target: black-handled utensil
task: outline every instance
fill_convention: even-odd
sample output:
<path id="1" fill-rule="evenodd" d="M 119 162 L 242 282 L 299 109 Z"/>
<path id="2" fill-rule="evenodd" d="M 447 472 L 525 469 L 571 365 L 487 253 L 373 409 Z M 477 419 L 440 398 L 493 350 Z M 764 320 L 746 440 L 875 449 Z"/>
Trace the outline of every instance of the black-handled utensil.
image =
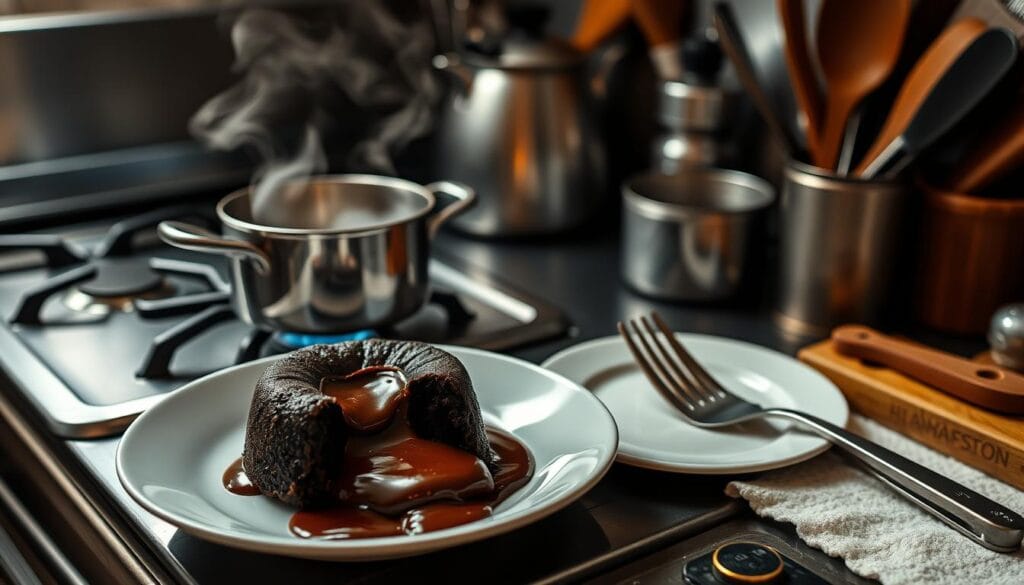
<path id="1" fill-rule="evenodd" d="M 904 168 L 922 152 L 946 134 L 960 122 L 992 91 L 1011 69 L 1019 54 L 1018 40 L 1011 32 L 1003 28 L 994 28 L 985 32 L 969 45 L 937 82 L 916 112 L 904 132 L 891 141 L 879 155 L 866 166 L 860 176 L 864 178 L 892 177 Z"/>
<path id="2" fill-rule="evenodd" d="M 755 107 L 768 126 L 772 135 L 778 139 L 791 158 L 797 158 L 801 151 L 798 141 L 774 109 L 765 89 L 766 85 L 758 77 L 751 58 L 744 43 L 731 7 L 722 1 L 715 4 L 714 24 L 719 34 L 719 41 L 725 54 L 732 63 L 740 81 L 749 95 Z"/>

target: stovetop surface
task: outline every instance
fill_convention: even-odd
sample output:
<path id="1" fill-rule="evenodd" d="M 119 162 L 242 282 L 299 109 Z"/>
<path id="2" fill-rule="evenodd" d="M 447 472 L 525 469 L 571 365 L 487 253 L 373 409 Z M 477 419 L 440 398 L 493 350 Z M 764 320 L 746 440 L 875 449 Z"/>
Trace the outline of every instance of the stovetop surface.
<path id="1" fill-rule="evenodd" d="M 112 312 L 101 317 L 76 312 L 66 306 L 64 293 L 58 293 L 48 300 L 43 311 L 44 325 L 7 324 L 17 337 L 83 401 L 93 405 L 110 405 L 166 392 L 197 376 L 231 365 L 239 341 L 250 328 L 239 322 L 229 323 L 196 338 L 195 343 L 184 345 L 172 364 L 175 376 L 168 379 L 141 379 L 136 373 L 153 338 L 184 319 L 179 316 L 143 319 L 135 312 Z M 53 275 L 55 271 L 46 268 L 0 274 L 0 315 L 11 316 L 25 290 Z M 180 294 L 203 292 L 207 288 L 189 279 L 172 275 L 171 279 Z M 200 255 L 171 249 L 160 249 L 160 257 L 213 262 L 217 259 L 204 258 Z"/>
<path id="2" fill-rule="evenodd" d="M 101 225 L 84 236 L 65 237 L 73 252 L 91 260 L 68 260 L 59 266 L 0 270 L 0 346 L 8 355 L 7 369 L 48 419 L 52 430 L 67 437 L 98 436 L 117 432 L 160 396 L 199 376 L 253 358 L 294 349 L 278 343 L 269 333 L 260 333 L 232 316 L 225 296 L 219 304 L 168 316 L 137 310 L 123 311 L 90 304 L 87 293 L 116 283 L 95 276 L 139 275 L 136 279 L 148 287 L 149 279 L 163 278 L 153 303 L 166 294 L 172 301 L 214 294 L 228 286 L 227 261 L 223 257 L 175 249 L 155 241 L 151 228 L 141 231 L 133 248 L 96 259 L 105 244 Z M 427 304 L 417 313 L 379 334 L 387 337 L 472 346 L 498 350 L 563 334 L 569 326 L 559 309 L 499 281 L 488 273 L 468 269 L 460 259 L 434 256 L 429 267 L 433 292 Z M 209 325 L 177 347 L 166 368 L 154 359 L 156 341 L 199 322 Z M 67 284 L 49 295 L 40 307 L 26 311 L 27 299 L 49 283 L 65 280 Z M 182 272 L 182 266 L 215 270 L 211 277 Z M 96 275 L 77 283 L 73 274 L 93 268 Z"/>
<path id="3" fill-rule="evenodd" d="M 67 294 L 58 293 L 48 300 L 42 312 L 44 325 L 6 324 L 83 402 L 95 405 L 109 405 L 165 393 L 194 378 L 235 364 L 240 345 L 252 328 L 235 319 L 200 334 L 177 351 L 170 365 L 171 378 L 148 378 L 137 375 L 154 338 L 193 315 L 143 318 L 135 312 L 114 311 L 102 316 L 83 314 L 67 307 Z M 465 292 L 458 298 L 473 315 L 468 323 L 449 328 L 445 309 L 430 303 L 417 314 L 394 327 L 401 338 L 438 343 L 451 343 L 495 347 L 501 345 L 503 333 L 535 320 L 537 307 L 512 296 L 498 300 L 509 306 L 497 306 L 494 300 L 483 300 Z M 0 275 L 0 314 L 11 316 L 25 290 L 53 275 L 51 270 L 39 269 Z M 218 258 L 167 248 L 154 248 L 143 251 L 142 258 L 176 259 L 215 266 L 226 275 L 225 263 Z M 442 260 L 435 260 L 430 269 L 435 289 L 460 291 L 465 277 Z M 171 275 L 169 279 L 180 294 L 202 293 L 209 289 L 187 278 Z M 557 334 L 563 324 L 552 323 L 547 335 Z M 486 288 L 487 293 L 505 295 L 500 291 Z"/>

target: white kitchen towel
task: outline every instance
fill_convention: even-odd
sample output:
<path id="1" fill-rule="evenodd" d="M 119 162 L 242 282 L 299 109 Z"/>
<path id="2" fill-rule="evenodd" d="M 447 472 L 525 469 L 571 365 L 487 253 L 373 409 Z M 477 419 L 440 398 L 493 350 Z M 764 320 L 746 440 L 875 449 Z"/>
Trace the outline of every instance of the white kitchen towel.
<path id="1" fill-rule="evenodd" d="M 922 584 L 1024 584 L 1024 553 L 1002 554 L 983 548 L 901 497 L 867 473 L 860 470 L 832 451 L 808 461 L 786 468 L 765 473 L 751 480 L 730 482 L 725 490 L 729 495 L 746 499 L 757 514 L 774 520 L 792 523 L 800 537 L 808 544 L 843 560 L 855 574 L 880 580 L 885 585 Z M 1024 493 L 863 417 L 853 415 L 849 429 L 903 455 L 990 498 L 1019 513 L 1024 513 Z"/>

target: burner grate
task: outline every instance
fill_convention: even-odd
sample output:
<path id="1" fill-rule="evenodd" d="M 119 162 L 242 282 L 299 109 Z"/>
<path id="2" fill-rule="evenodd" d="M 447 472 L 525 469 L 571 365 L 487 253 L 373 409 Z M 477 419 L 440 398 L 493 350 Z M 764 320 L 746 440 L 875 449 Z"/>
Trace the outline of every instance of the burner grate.
<path id="1" fill-rule="evenodd" d="M 149 379 L 171 378 L 170 363 L 178 349 L 184 344 L 216 325 L 234 319 L 235 315 L 232 309 L 226 304 L 212 306 L 178 324 L 155 337 L 150 345 L 142 364 L 135 374 L 139 377 Z"/>
<path id="2" fill-rule="evenodd" d="M 165 273 L 176 272 L 206 278 L 217 300 L 207 296 L 206 302 L 224 302 L 228 297 L 228 287 L 216 274 L 204 268 L 190 269 L 154 259 L 147 263 L 130 257 L 135 251 L 134 240 L 137 235 L 165 220 L 196 214 L 189 208 L 177 207 L 158 210 L 117 222 L 109 229 L 101 242 L 91 254 L 57 236 L 35 235 L 0 236 L 0 250 L 32 249 L 42 252 L 48 268 L 62 268 L 78 264 L 83 264 L 64 271 L 29 289 L 23 293 L 11 319 L 12 323 L 34 326 L 43 325 L 42 310 L 47 301 L 58 292 L 72 288 L 70 308 L 104 317 L 111 310 L 135 311 L 139 302 L 152 313 L 173 311 L 187 305 L 194 311 L 196 307 L 180 300 L 171 301 L 174 290 L 165 279 Z"/>
<path id="3" fill-rule="evenodd" d="M 159 335 L 153 340 L 136 375 L 145 379 L 164 379 L 173 377 L 170 364 L 178 350 L 202 333 L 235 317 L 233 310 L 227 304 L 217 304 L 207 308 Z M 377 332 L 371 330 L 325 335 L 267 331 L 254 327 L 241 341 L 234 363 L 244 363 L 262 357 L 284 353 L 313 344 L 367 339 L 378 336 Z M 476 317 L 455 293 L 435 289 L 427 304 L 436 306 L 445 313 L 449 330 L 456 334 Z M 402 334 L 391 327 L 381 331 L 387 337 L 403 338 Z"/>
<path id="4" fill-rule="evenodd" d="M 219 304 L 227 303 L 230 299 L 231 287 L 211 265 L 163 258 L 152 258 L 149 263 L 151 268 L 157 271 L 201 278 L 211 287 L 210 291 L 156 300 L 143 298 L 135 299 L 134 308 L 142 318 L 161 318 L 192 313 Z"/>

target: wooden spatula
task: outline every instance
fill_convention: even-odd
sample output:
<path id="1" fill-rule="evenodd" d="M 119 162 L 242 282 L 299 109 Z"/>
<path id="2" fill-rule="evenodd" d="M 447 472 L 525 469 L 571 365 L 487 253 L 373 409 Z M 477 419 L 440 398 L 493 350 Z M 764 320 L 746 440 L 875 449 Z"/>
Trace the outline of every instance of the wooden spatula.
<path id="1" fill-rule="evenodd" d="M 982 20 L 975 18 L 966 18 L 947 27 L 936 39 L 915 65 L 907 77 L 894 102 L 887 118 L 877 137 L 854 171 L 854 175 L 860 175 L 871 161 L 877 158 L 889 143 L 902 134 L 925 99 L 945 72 L 971 43 L 986 30 L 987 26 Z"/>
<path id="2" fill-rule="evenodd" d="M 994 90 L 1013 67 L 1019 56 L 1019 45 L 1015 36 L 1006 29 L 997 27 L 987 29 L 970 43 L 944 72 L 914 113 L 903 132 L 886 146 L 878 156 L 868 161 L 860 176 L 865 178 L 882 177 L 891 178 L 923 152 L 945 136 L 959 124 Z"/>
<path id="3" fill-rule="evenodd" d="M 577 27 L 569 42 L 585 54 L 593 50 L 625 24 L 630 17 L 631 11 L 630 0 L 584 0 L 577 22 Z"/>
<path id="4" fill-rule="evenodd" d="M 887 336 L 867 327 L 856 325 L 846 325 L 834 330 L 831 337 L 837 351 L 843 354 L 881 364 L 912 378 L 964 400 L 991 410 L 1013 414 L 1024 414 L 1024 377 L 1011 371 L 992 365 L 983 365 L 958 356 Z"/>

